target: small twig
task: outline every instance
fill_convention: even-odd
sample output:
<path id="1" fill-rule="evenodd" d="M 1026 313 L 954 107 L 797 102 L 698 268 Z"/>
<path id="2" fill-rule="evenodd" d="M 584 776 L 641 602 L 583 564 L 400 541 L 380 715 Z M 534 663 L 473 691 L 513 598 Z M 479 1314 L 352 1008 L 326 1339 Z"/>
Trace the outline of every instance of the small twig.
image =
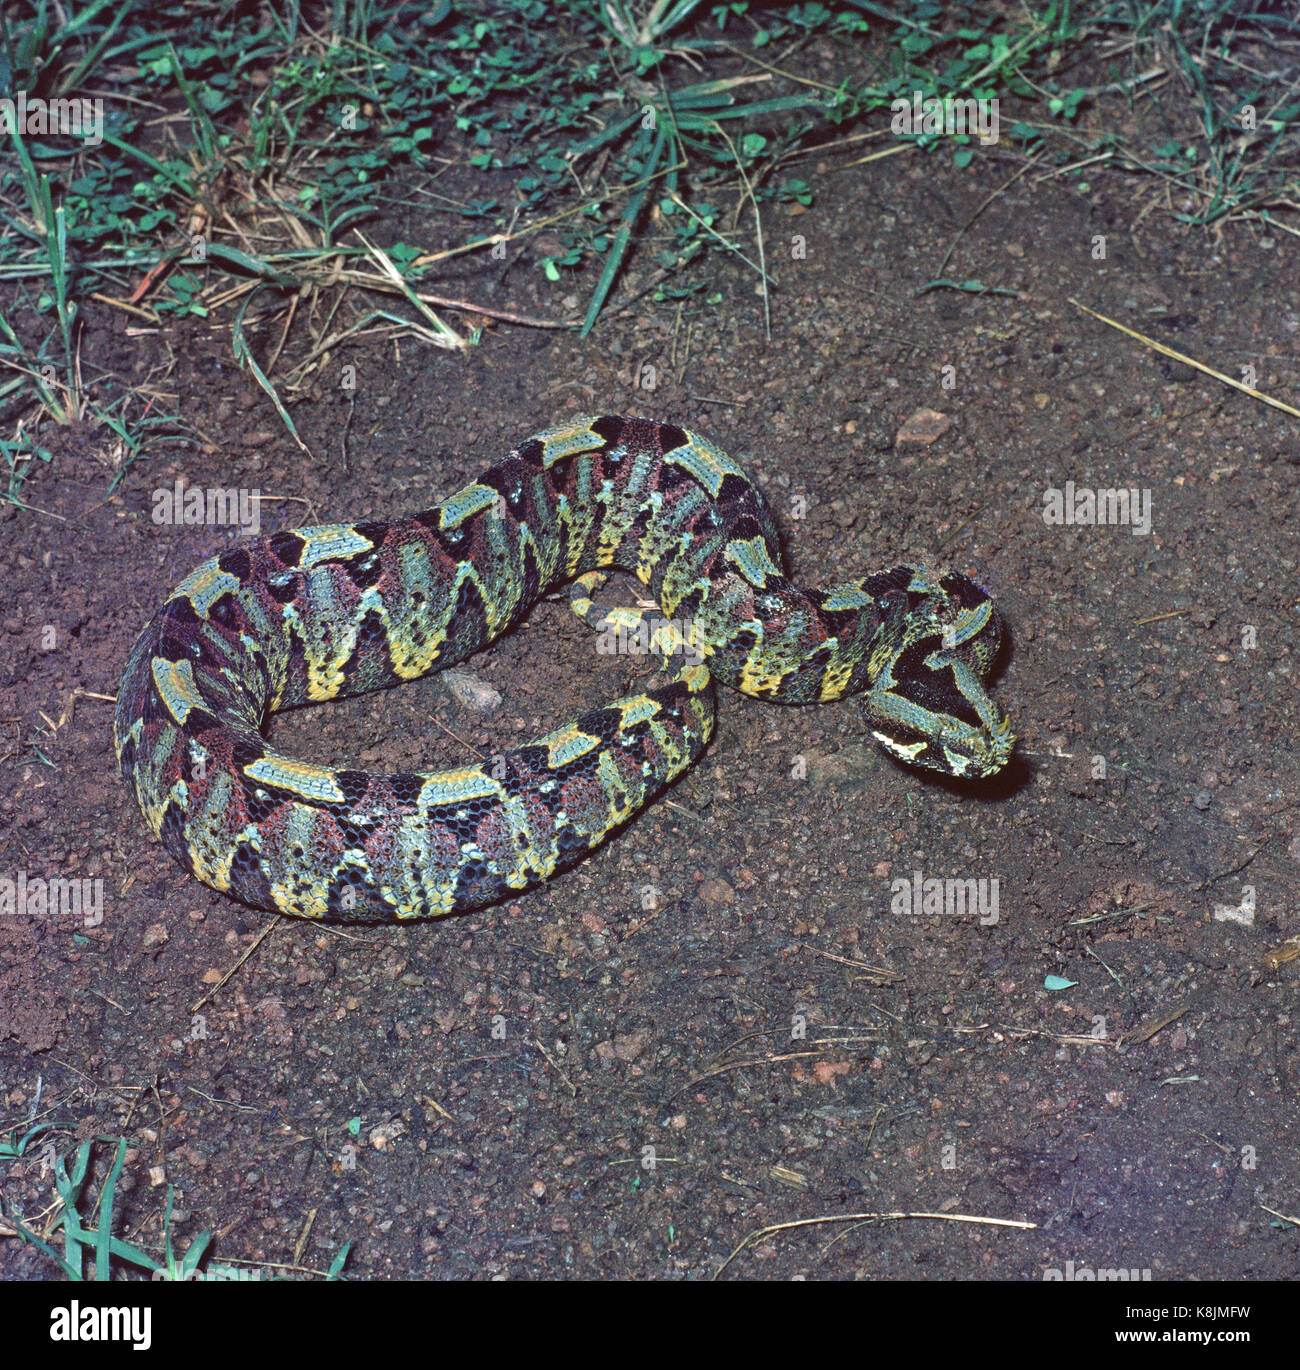
<path id="1" fill-rule="evenodd" d="M 1117 1045 L 1126 1047 L 1133 1044 L 1139 1044 L 1149 1040 L 1164 1028 L 1184 1016 L 1192 1007 L 1191 1003 L 1185 1003 L 1169 1013 L 1141 1025 L 1131 1033 L 1122 1036 Z"/>
<path id="2" fill-rule="evenodd" d="M 437 727 L 472 753 L 481 760 L 485 759 L 485 754 L 466 740 L 462 738 L 446 725 L 441 720 L 435 713 L 431 719 Z"/>
<path id="3" fill-rule="evenodd" d="M 734 1069 L 739 1069 L 769 1065 L 797 1059 L 803 1059 L 820 1056 L 822 1053 L 814 1051 L 803 1051 L 770 1056 L 766 1058 L 748 1059 L 721 1065 L 707 1071 L 689 1081 L 679 1089 L 674 1091 L 675 1095 L 708 1079 Z"/>
<path id="4" fill-rule="evenodd" d="M 847 966 L 871 976 L 887 981 L 904 979 L 902 973 L 884 968 L 876 968 L 864 962 L 830 953 L 805 943 L 799 943 L 801 948 L 814 954 Z"/>
<path id="5" fill-rule="evenodd" d="M 714 128 L 726 142 L 735 162 L 755 216 L 755 227 L 758 261 L 757 268 L 759 275 L 764 308 L 765 336 L 771 342 L 771 319 L 770 300 L 761 215 L 751 180 L 732 140 L 718 121 L 713 120 Z M 739 206 L 733 222 L 738 222 Z"/>
<path id="6" fill-rule="evenodd" d="M 535 1045 L 563 1083 L 575 1098 L 578 1093 L 578 1089 L 539 1039 L 535 1038 Z"/>
<path id="7" fill-rule="evenodd" d="M 748 267 L 759 275 L 765 286 L 771 279 L 760 265 L 754 262 L 735 244 L 730 241 L 702 219 L 695 210 L 682 199 L 676 191 L 668 191 L 668 197 L 692 218 L 710 235 L 724 247 L 738 256 Z"/>
<path id="8" fill-rule="evenodd" d="M 565 329 L 577 327 L 581 320 L 562 320 L 542 318 L 480 304 L 420 291 L 413 291 L 416 298 L 425 303 L 521 325 L 545 329 Z M 352 269 L 344 269 L 339 272 L 340 279 L 365 288 L 397 293 L 390 282 Z"/>
<path id="9" fill-rule="evenodd" d="M 1070 925 L 1085 925 L 1095 922 L 1108 920 L 1114 918 L 1136 915 L 1144 912 L 1152 906 L 1151 901 L 1128 908 L 1072 920 Z"/>
<path id="10" fill-rule="evenodd" d="M 833 1223 L 920 1219 L 957 1222 L 1013 1228 L 1021 1230 L 1037 1229 L 1038 1223 L 971 1215 L 896 1211 L 892 1212 L 871 1212 L 823 1216 L 770 1225 L 750 1233 L 723 1263 L 711 1278 L 717 1279 L 731 1262 L 745 1249 L 776 1233 L 804 1227 Z"/>
<path id="11" fill-rule="evenodd" d="M 1119 988 L 1127 993 L 1127 989 L 1122 980 L 1109 964 L 1104 961 L 1091 947 L 1086 947 L 1085 951 L 1102 965 Z"/>
<path id="12" fill-rule="evenodd" d="M 1208 886 L 1239 872 L 1252 862 L 1267 845 L 1267 840 L 1256 847 L 1236 864 L 1225 870 L 1207 877 L 1194 887 L 1199 891 L 1208 888 Z"/>
<path id="13" fill-rule="evenodd" d="M 832 169 L 834 171 L 841 171 L 856 166 L 865 164 L 904 152 L 915 150 L 918 145 L 913 142 L 909 141 L 893 145 L 845 163 Z"/>
<path id="14" fill-rule="evenodd" d="M 1249 386 L 1189 356 L 1171 348 L 1083 305 L 1073 297 L 1068 297 L 1070 303 L 1096 319 L 1140 342 L 1158 353 L 1179 361 L 1243 393 L 1300 419 L 1300 411 Z"/>
<path id="15" fill-rule="evenodd" d="M 312 1207 L 308 1213 L 294 1247 L 293 1260 L 295 1266 L 299 1262 L 306 1247 L 308 1239 L 318 1213 L 318 1207 Z"/>
<path id="16" fill-rule="evenodd" d="M 433 263 L 468 252 L 477 251 L 533 234 L 554 223 L 601 205 L 607 200 L 630 193 L 651 182 L 686 168 L 689 162 L 683 158 L 671 165 L 661 168 L 635 181 L 609 189 L 577 205 L 531 223 L 514 233 L 496 233 L 453 248 L 422 254 L 411 263 L 412 268 L 421 268 Z"/>
<path id="17" fill-rule="evenodd" d="M 1185 615 L 1193 611 L 1189 608 L 1180 610 L 1166 612 L 1161 614 L 1141 619 L 1135 621 L 1135 626 L 1144 626 L 1150 624 Z"/>
<path id="18" fill-rule="evenodd" d="M 187 1086 L 188 1091 L 213 1104 L 232 1108 L 238 1111 L 253 1113 L 258 1113 L 262 1110 L 254 1106 L 240 1104 L 233 1101 L 219 1098 L 206 1093 L 192 1086 Z"/>
<path id="19" fill-rule="evenodd" d="M 208 992 L 192 1005 L 189 1011 L 191 1014 L 196 1012 L 214 996 L 238 971 L 265 939 L 280 924 L 280 916 L 278 916 L 267 924 L 237 961 Z"/>
<path id="20" fill-rule="evenodd" d="M 424 1103 L 435 1110 L 439 1115 L 449 1122 L 455 1122 L 456 1120 L 446 1109 L 435 1100 L 429 1096 L 421 1096 Z"/>
<path id="21" fill-rule="evenodd" d="M 960 240 L 993 201 L 1000 196 L 1016 181 L 1041 160 L 1045 154 L 1041 153 L 1036 157 L 1023 163 L 1011 177 L 987 196 L 963 225 L 950 244 L 935 274 L 936 277 L 942 278 L 949 261 Z"/>

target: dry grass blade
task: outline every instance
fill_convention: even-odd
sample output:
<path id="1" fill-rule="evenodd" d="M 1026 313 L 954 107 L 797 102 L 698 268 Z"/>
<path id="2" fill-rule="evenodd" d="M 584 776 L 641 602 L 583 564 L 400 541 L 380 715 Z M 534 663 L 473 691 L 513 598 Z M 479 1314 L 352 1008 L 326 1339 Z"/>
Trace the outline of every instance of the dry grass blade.
<path id="1" fill-rule="evenodd" d="M 427 340 L 449 350 L 466 351 L 471 344 L 470 340 L 461 336 L 427 306 L 409 286 L 388 255 L 381 249 L 371 243 L 358 231 L 357 236 L 390 282 L 424 318 L 428 326 Z"/>
<path id="2" fill-rule="evenodd" d="M 1197 360 L 1165 345 L 1083 305 L 1073 297 L 1068 297 L 1070 303 L 1096 319 L 1140 342 L 1154 351 L 1179 361 L 1239 391 L 1293 416 L 1300 419 L 1300 411 Z"/>
<path id="3" fill-rule="evenodd" d="M 1038 1224 L 1028 1221 L 993 1218 L 984 1216 L 927 1212 L 890 1211 L 854 1213 L 838 1215 L 826 1215 L 770 1225 L 756 1230 L 748 1234 L 711 1277 L 716 1280 L 732 1261 L 746 1249 L 777 1233 L 805 1227 L 853 1222 L 921 1219 L 987 1225 L 1025 1230 L 1037 1228 Z"/>

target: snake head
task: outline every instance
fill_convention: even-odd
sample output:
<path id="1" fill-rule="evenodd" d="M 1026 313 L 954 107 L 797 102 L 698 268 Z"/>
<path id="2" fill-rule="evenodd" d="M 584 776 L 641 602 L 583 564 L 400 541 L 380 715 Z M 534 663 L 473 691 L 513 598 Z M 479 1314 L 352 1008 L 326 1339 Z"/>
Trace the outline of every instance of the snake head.
<path id="1" fill-rule="evenodd" d="M 960 778 L 987 778 L 997 774 L 1007 765 L 1013 753 L 1016 740 L 1008 721 L 984 695 L 994 717 L 991 722 L 975 724 L 951 718 L 937 723 L 914 723 L 893 713 L 883 718 L 870 695 L 865 702 L 872 721 L 872 737 L 896 758 L 910 764 Z"/>
<path id="2" fill-rule="evenodd" d="M 1005 630 L 989 595 L 967 577 L 953 573 L 938 575 L 917 568 L 905 588 L 896 587 L 878 601 L 883 625 L 873 654 L 871 686 L 861 698 L 874 739 L 900 761 L 959 778 L 985 778 L 997 774 L 1009 763 L 1016 741 L 1009 722 L 984 688 L 1001 646 Z"/>

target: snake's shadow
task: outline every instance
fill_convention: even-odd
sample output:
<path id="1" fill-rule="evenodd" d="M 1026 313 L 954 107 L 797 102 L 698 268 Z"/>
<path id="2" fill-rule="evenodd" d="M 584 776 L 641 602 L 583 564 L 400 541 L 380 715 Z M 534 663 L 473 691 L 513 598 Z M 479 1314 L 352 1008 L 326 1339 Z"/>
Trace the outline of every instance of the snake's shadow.
<path id="1" fill-rule="evenodd" d="M 883 756 L 901 773 L 922 784 L 968 800 L 995 802 L 1005 800 L 1028 786 L 1036 776 L 1036 768 L 1018 752 L 1014 753 L 1010 761 L 996 776 L 985 778 L 961 778 L 908 765 L 880 749 Z"/>

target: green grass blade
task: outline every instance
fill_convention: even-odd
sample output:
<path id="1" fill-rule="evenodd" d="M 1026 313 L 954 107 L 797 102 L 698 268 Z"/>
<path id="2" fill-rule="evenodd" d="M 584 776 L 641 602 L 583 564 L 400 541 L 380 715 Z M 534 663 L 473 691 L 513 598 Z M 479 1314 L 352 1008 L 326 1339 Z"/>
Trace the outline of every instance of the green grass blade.
<path id="1" fill-rule="evenodd" d="M 237 363 L 242 367 L 246 366 L 272 401 L 286 428 L 304 453 L 309 451 L 299 434 L 293 421 L 275 389 L 254 358 L 243 329 L 243 319 L 251 303 L 260 292 L 260 287 L 250 293 L 240 306 L 232 323 L 232 347 Z"/>
<path id="2" fill-rule="evenodd" d="M 624 133 L 642 118 L 642 113 L 639 108 L 633 113 L 615 121 L 597 134 L 570 147 L 568 151 L 570 156 L 579 156 L 595 150 Z"/>
<path id="3" fill-rule="evenodd" d="M 182 1280 L 188 1280 L 195 1274 L 211 1240 L 212 1234 L 210 1229 L 203 1229 L 194 1239 L 179 1263 L 178 1270 L 178 1277 Z"/>
<path id="4" fill-rule="evenodd" d="M 93 69 L 114 33 L 134 7 L 133 0 L 124 0 L 121 7 L 91 46 L 85 55 L 60 82 L 59 89 L 62 94 L 79 89 L 88 75 Z M 102 0 L 102 2 L 89 7 L 69 23 L 63 30 L 63 37 L 67 36 L 92 18 L 113 0 Z"/>
<path id="5" fill-rule="evenodd" d="M 168 181 L 187 198 L 197 198 L 196 190 L 191 181 L 184 177 L 150 154 L 126 142 L 106 129 L 102 132 L 104 143 L 116 148 L 129 156 L 142 162 Z"/>
<path id="6" fill-rule="evenodd" d="M 13 1213 L 9 1218 L 22 1241 L 31 1242 L 54 1261 L 63 1271 L 70 1281 L 79 1282 L 84 1278 L 81 1271 L 59 1255 L 57 1251 L 25 1225 L 20 1215 Z"/>
<path id="7" fill-rule="evenodd" d="M 106 1283 L 110 1278 L 110 1254 L 111 1232 L 116 1185 L 122 1169 L 127 1148 L 126 1138 L 121 1138 L 118 1142 L 115 1158 L 100 1195 L 95 1247 L 96 1259 L 96 1280 Z"/>
<path id="8" fill-rule="evenodd" d="M 282 287 L 297 289 L 302 283 L 298 277 L 280 270 L 264 260 L 226 244 L 209 240 L 205 248 L 208 259 L 234 266 L 246 273 Z"/>
<path id="9" fill-rule="evenodd" d="M 55 1221 L 63 1227 L 65 1259 L 69 1265 L 75 1264 L 78 1280 L 82 1278 L 82 1248 L 91 1246 L 89 1233 L 82 1223 L 77 1205 L 85 1179 L 92 1143 L 86 1140 L 78 1149 L 70 1172 L 63 1157 L 56 1158 L 54 1169 L 55 1187 L 63 1206 Z"/>
<path id="10" fill-rule="evenodd" d="M 708 115 L 709 120 L 744 118 L 767 113 L 788 111 L 823 103 L 812 95 L 802 94 L 783 97 L 720 109 Z M 699 117 L 687 112 L 682 117 L 683 126 L 686 119 Z"/>
<path id="11" fill-rule="evenodd" d="M 590 301 L 579 336 L 586 337 L 590 332 L 618 273 L 629 244 L 633 228 L 649 193 L 650 184 L 641 188 L 625 207 L 621 225 L 608 251 L 606 262 Z M 660 123 L 651 152 L 642 166 L 640 175 L 644 177 L 651 174 L 662 158 L 667 144 L 667 128 Z"/>

